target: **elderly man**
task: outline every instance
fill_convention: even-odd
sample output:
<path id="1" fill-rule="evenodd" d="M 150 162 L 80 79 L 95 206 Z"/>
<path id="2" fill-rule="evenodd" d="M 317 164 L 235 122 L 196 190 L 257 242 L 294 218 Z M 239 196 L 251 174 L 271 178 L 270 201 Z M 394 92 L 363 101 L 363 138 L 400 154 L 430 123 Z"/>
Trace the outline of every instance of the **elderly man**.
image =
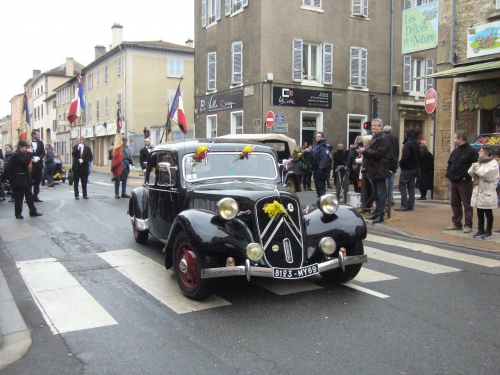
<path id="1" fill-rule="evenodd" d="M 72 153 L 73 160 L 72 167 L 74 182 L 74 192 L 75 200 L 79 200 L 79 185 L 81 180 L 83 199 L 89 199 L 87 191 L 87 187 L 89 170 L 89 165 L 93 160 L 93 156 L 92 151 L 89 146 L 84 145 L 84 136 L 78 136 L 76 141 L 77 143 L 73 146 Z"/>
<path id="2" fill-rule="evenodd" d="M 383 131 L 383 121 L 379 118 L 372 119 L 371 128 L 373 136 L 368 147 L 363 147 L 357 150 L 363 155 L 364 164 L 367 176 L 372 181 L 375 196 L 376 208 L 372 216 L 367 219 L 373 220 L 373 223 L 381 223 L 384 219 L 384 210 L 387 199 L 386 178 L 390 177 L 389 163 L 390 151 L 390 144 Z"/>
<path id="3" fill-rule="evenodd" d="M 146 138 L 144 141 L 144 146 L 140 151 L 140 166 L 143 171 L 145 171 L 147 162 L 149 155 L 150 151 L 152 150 L 150 138 Z"/>

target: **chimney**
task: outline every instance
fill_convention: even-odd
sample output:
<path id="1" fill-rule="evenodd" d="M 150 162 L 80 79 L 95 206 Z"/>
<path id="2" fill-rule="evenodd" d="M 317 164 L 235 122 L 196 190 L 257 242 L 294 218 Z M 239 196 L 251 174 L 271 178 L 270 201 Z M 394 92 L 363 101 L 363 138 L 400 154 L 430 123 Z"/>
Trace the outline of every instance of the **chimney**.
<path id="1" fill-rule="evenodd" d="M 106 54 L 106 48 L 103 46 L 98 45 L 96 46 L 95 47 L 95 60 L 97 60 L 105 54 Z"/>
<path id="2" fill-rule="evenodd" d="M 33 78 L 35 78 L 39 76 L 40 74 L 41 76 L 41 70 L 37 70 L 33 69 Z"/>
<path id="3" fill-rule="evenodd" d="M 188 40 L 185 41 L 185 45 L 188 47 L 193 48 L 194 41 L 189 37 L 188 36 Z"/>
<path id="4" fill-rule="evenodd" d="M 66 60 L 66 76 L 73 76 L 74 74 L 74 62 L 72 57 L 67 57 Z"/>
<path id="5" fill-rule="evenodd" d="M 123 42 L 123 26 L 120 25 L 116 23 L 111 27 L 112 31 L 112 48 L 113 48 L 119 45 Z"/>

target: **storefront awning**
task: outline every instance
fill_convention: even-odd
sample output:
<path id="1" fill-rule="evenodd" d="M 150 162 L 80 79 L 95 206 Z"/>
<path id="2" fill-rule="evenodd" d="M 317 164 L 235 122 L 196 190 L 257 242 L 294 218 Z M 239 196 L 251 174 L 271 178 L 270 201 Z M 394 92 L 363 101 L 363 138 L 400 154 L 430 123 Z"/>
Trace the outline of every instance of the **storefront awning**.
<path id="1" fill-rule="evenodd" d="M 470 65 L 457 67 L 439 72 L 419 77 L 416 79 L 431 78 L 449 78 L 470 75 L 468 74 L 480 73 L 500 69 L 500 61 L 489 61 L 491 62 L 481 63 Z"/>

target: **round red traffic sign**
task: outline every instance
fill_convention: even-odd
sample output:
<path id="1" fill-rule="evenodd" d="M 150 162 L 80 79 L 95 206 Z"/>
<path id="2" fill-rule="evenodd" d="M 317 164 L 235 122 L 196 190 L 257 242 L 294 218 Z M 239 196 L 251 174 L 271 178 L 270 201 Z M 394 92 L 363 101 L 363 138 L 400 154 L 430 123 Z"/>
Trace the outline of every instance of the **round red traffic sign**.
<path id="1" fill-rule="evenodd" d="M 269 111 L 266 116 L 266 126 L 271 129 L 274 124 L 275 120 L 275 116 L 273 112 L 271 111 Z"/>
<path id="2" fill-rule="evenodd" d="M 427 92 L 424 99 L 425 109 L 428 114 L 432 114 L 435 110 L 437 105 L 437 94 L 435 90 L 431 88 Z"/>

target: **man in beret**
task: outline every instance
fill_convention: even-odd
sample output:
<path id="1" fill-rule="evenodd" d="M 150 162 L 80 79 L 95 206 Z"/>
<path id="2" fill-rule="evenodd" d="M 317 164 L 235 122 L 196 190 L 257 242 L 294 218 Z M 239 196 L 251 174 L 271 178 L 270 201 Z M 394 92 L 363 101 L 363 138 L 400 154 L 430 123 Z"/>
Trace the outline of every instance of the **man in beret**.
<path id="1" fill-rule="evenodd" d="M 17 149 L 13 154 L 9 164 L 10 164 L 9 169 L 10 181 L 12 189 L 12 196 L 15 202 L 15 215 L 16 219 L 23 219 L 22 211 L 24 198 L 25 198 L 29 208 L 29 214 L 33 217 L 42 216 L 42 213 L 37 212 L 37 210 L 34 204 L 34 196 L 32 190 L 32 185 L 29 169 L 29 165 L 33 157 L 33 149 L 27 141 L 20 140 Z"/>

